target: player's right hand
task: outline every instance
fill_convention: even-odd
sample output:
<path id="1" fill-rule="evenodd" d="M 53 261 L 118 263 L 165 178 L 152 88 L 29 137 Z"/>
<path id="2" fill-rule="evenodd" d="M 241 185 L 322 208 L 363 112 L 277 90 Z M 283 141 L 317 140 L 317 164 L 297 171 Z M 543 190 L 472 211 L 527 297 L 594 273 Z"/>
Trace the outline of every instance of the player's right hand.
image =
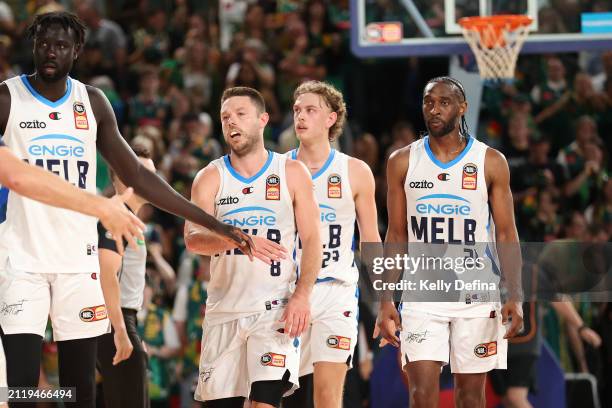
<path id="1" fill-rule="evenodd" d="M 119 364 L 120 362 L 129 358 L 133 350 L 133 346 L 125 330 L 119 332 L 115 331 L 114 336 L 114 343 L 117 351 L 113 359 L 113 365 Z"/>
<path id="2" fill-rule="evenodd" d="M 397 331 L 401 331 L 401 323 L 399 314 L 393 302 L 383 301 L 378 314 L 375 327 L 374 329 L 373 338 L 377 338 L 382 336 L 379 346 L 383 347 L 388 344 L 398 347 L 400 346 L 400 338 L 396 335 Z"/>
<path id="3" fill-rule="evenodd" d="M 125 204 L 133 194 L 133 189 L 129 188 L 120 195 L 115 195 L 110 199 L 106 199 L 101 209 L 101 213 L 99 217 L 101 223 L 112 236 L 116 243 L 119 254 L 123 255 L 124 249 L 123 240 L 125 239 L 135 251 L 138 247 L 135 239 L 144 240 L 143 231 L 145 227 L 144 223 L 128 210 Z"/>
<path id="4" fill-rule="evenodd" d="M 253 253 L 254 257 L 260 260 L 269 265 L 274 261 L 279 261 L 287 258 L 287 249 L 281 245 L 277 243 L 266 238 L 261 237 L 252 235 L 251 238 L 256 245 L 256 249 Z"/>

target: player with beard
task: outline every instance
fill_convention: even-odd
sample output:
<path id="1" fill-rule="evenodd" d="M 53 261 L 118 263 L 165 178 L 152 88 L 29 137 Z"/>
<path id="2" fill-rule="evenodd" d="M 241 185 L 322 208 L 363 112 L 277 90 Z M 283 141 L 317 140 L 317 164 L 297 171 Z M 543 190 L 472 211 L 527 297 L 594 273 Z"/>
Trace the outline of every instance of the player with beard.
<path id="1" fill-rule="evenodd" d="M 486 269 L 477 273 L 490 273 L 497 268 L 495 250 L 499 253 L 501 271 L 509 296 L 503 307 L 488 293 L 480 302 L 481 293 L 462 292 L 460 300 L 453 302 L 402 302 L 401 318 L 392 301 L 382 301 L 375 334 L 383 334 L 381 344 L 390 343 L 397 347 L 401 342 L 402 366 L 409 379 L 410 407 L 438 407 L 439 376 L 442 366 L 450 362 L 455 381 L 455 403 L 457 407 L 485 407 L 485 373 L 495 368 L 506 368 L 507 339 L 516 335 L 522 324 L 522 309 L 520 301 L 520 254 L 517 250 L 518 237 L 514 219 L 512 196 L 509 183 L 509 169 L 504 155 L 469 136 L 464 116 L 468 108 L 463 87 L 455 78 L 439 77 L 429 81 L 424 89 L 422 110 L 428 132 L 425 137 L 393 153 L 387 165 L 389 225 L 385 242 L 390 243 L 415 243 L 444 244 L 446 249 L 455 244 L 472 258 L 474 249 L 490 243 L 483 261 Z M 459 208 L 451 214 L 437 208 Z M 503 326 L 509 319 L 511 323 L 505 334 Z"/>
<path id="2" fill-rule="evenodd" d="M 204 407 L 242 408 L 245 397 L 250 399 L 252 408 L 278 407 L 283 395 L 297 386 L 299 370 L 299 336 L 310 324 L 310 295 L 321 264 L 321 250 L 319 213 L 310 176 L 303 163 L 264 149 L 263 132 L 269 118 L 262 95 L 252 88 L 236 87 L 225 90 L 221 100 L 221 119 L 224 138 L 230 149 L 230 154 L 216 160 L 199 172 L 192 187 L 192 200 L 204 210 L 225 223 L 243 228 L 251 235 L 256 244 L 256 256 L 267 261 L 251 264 L 236 247 L 216 238 L 189 222 L 185 226 L 185 241 L 188 249 L 198 254 L 211 256 L 211 276 L 204 320 L 198 385 L 195 394 L 197 400 L 205 401 Z M 294 252 L 298 232 L 301 240 L 303 255 L 298 267 L 290 255 Z M 298 273 L 297 286 L 293 289 Z"/>
<path id="3" fill-rule="evenodd" d="M 96 218 L 43 205 L 10 193 L 8 200 L 6 221 L 0 225 L 0 268 L 6 271 L 0 278 L 0 297 L 7 305 L 21 305 L 12 312 L 0 315 L 9 387 L 34 387 L 38 385 L 42 339 L 49 315 L 58 346 L 60 386 L 76 388 L 77 407 L 93 407 L 95 403 L 95 373 L 96 337 L 107 332 L 109 324 L 99 281 L 93 278 L 98 271 Z M 0 85 L 0 128 L 5 145 L 20 159 L 49 170 L 85 191 L 95 193 L 96 154 L 98 150 L 125 185 L 132 186 L 137 194 L 159 208 L 202 225 L 221 235 L 226 242 L 237 243 L 250 257 L 251 241 L 241 230 L 219 222 L 186 200 L 159 177 L 142 165 L 120 134 L 111 105 L 100 90 L 83 84 L 68 75 L 82 48 L 86 28 L 75 15 L 63 11 L 37 15 L 27 32 L 34 41 L 33 55 L 35 70 L 33 74 L 11 78 Z"/>

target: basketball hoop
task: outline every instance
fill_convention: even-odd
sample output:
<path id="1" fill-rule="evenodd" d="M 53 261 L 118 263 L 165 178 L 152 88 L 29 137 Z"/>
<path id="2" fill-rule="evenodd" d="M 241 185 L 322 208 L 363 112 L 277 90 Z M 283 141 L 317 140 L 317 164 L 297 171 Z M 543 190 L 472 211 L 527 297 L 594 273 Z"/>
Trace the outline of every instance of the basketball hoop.
<path id="1" fill-rule="evenodd" d="M 513 79 L 518 55 L 523 44 L 527 37 L 532 18 L 525 15 L 495 15 L 493 16 L 481 16 L 461 18 L 458 22 L 462 29 L 463 35 L 470 46 L 476 58 L 481 78 L 488 80 Z"/>

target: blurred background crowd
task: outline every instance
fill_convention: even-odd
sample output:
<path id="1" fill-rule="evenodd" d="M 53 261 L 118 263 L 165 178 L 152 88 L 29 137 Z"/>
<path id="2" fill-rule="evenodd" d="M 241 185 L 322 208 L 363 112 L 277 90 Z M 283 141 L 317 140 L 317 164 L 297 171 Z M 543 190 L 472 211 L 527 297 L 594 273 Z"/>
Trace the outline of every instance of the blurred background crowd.
<path id="1" fill-rule="evenodd" d="M 348 108 L 348 122 L 335 147 L 368 163 L 376 177 L 380 232 L 383 237 L 387 226 L 385 164 L 391 152 L 416 140 L 424 129 L 420 107 L 423 85 L 433 76 L 448 74 L 448 58 L 358 59 L 350 53 L 348 0 L 100 0 L 0 0 L 0 80 L 32 71 L 31 47 L 23 32 L 35 14 L 60 9 L 73 10 L 88 26 L 86 44 L 71 76 L 85 83 L 101 88 L 110 100 L 126 141 L 149 148 L 160 174 L 177 190 L 188 197 L 195 173 L 226 151 L 219 123 L 219 98 L 225 87 L 241 85 L 256 88 L 263 93 L 271 119 L 264 138 L 269 148 L 283 153 L 299 145 L 292 128 L 292 92 L 303 79 L 327 80 L 344 93 Z M 518 230 L 522 241 L 545 242 L 560 239 L 608 242 L 612 234 L 612 183 L 609 160 L 612 146 L 612 51 L 604 53 L 521 56 L 514 84 L 485 88 L 477 135 L 473 135 L 503 152 L 509 161 Z M 209 261 L 185 251 L 182 220 L 147 206 L 140 215 L 146 221 L 149 256 L 145 306 L 140 315 L 141 330 L 150 355 L 150 388 L 152 403 L 159 406 L 191 406 L 192 386 L 197 377 L 201 323 L 204 314 Z M 612 357 L 611 306 L 585 300 L 575 304 L 584 321 L 598 332 L 603 340 L 599 346 L 576 347 L 570 330 L 552 309 L 544 309 L 544 334 L 567 372 L 593 372 L 610 394 Z M 368 402 L 367 382 L 378 346 L 370 341 L 375 304 L 365 296 L 362 300 L 363 333 L 357 366 L 350 376 L 351 408 Z M 45 344 L 43 383 L 56 384 L 57 372 L 52 341 Z M 110 182 L 104 160 L 98 159 L 98 190 L 109 194 Z M 392 1 L 379 1 L 381 13 L 389 12 Z"/>

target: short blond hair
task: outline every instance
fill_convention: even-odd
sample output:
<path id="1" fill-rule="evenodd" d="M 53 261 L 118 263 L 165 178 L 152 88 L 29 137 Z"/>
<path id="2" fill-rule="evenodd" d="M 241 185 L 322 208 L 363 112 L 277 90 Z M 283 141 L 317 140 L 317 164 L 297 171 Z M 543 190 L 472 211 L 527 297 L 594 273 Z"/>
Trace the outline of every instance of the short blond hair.
<path id="1" fill-rule="evenodd" d="M 320 96 L 331 110 L 337 114 L 337 121 L 329 128 L 329 140 L 332 141 L 336 139 L 342 132 L 345 121 L 347 116 L 346 105 L 344 101 L 342 93 L 333 86 L 324 82 L 311 80 L 300 84 L 294 93 L 294 102 L 300 96 L 307 93 L 312 93 Z"/>

